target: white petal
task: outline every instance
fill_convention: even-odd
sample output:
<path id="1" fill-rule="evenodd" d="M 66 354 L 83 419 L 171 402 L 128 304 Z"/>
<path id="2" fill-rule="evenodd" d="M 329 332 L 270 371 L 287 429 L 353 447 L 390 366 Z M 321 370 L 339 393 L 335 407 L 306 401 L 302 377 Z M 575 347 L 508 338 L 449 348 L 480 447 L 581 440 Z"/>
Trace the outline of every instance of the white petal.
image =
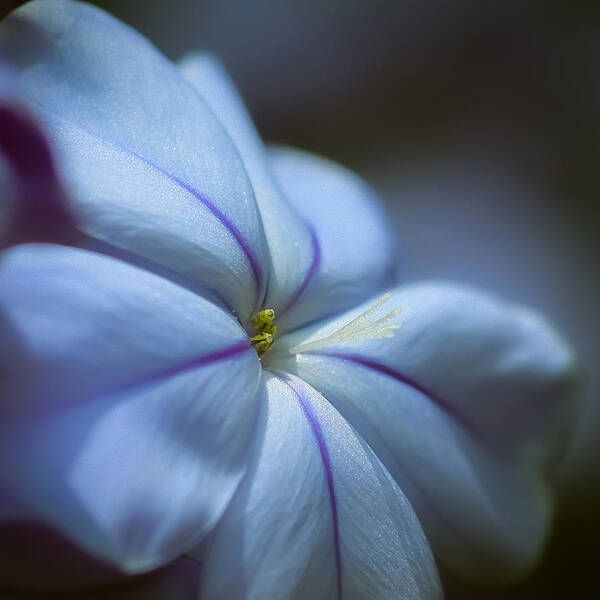
<path id="1" fill-rule="evenodd" d="M 241 99 L 237 93 L 231 80 L 218 62 L 209 55 L 194 54 L 185 58 L 180 65 L 183 73 L 197 89 L 224 125 L 235 144 L 250 178 L 260 211 L 271 256 L 271 267 L 267 297 L 263 304 L 276 310 L 278 314 L 286 311 L 286 307 L 295 301 L 295 296 L 301 292 L 320 253 L 319 243 L 303 218 L 292 208 L 274 180 L 266 152 Z"/>
<path id="2" fill-rule="evenodd" d="M 390 338 L 345 343 L 284 359 L 273 359 L 270 368 L 283 368 L 298 374 L 322 393 L 346 417 L 376 452 L 412 503 L 439 560 L 466 577 L 506 579 L 521 574 L 535 563 L 547 534 L 552 504 L 545 477 L 548 463 L 563 446 L 572 414 L 573 368 L 571 352 L 539 317 L 482 294 L 456 287 L 424 283 L 394 291 L 388 307 L 402 307 L 401 328 Z M 282 347 L 328 335 L 366 309 L 366 305 L 324 325 L 279 340 Z"/>
<path id="3" fill-rule="evenodd" d="M 264 305 L 275 309 L 280 332 L 354 305 L 387 284 L 392 275 L 395 252 L 393 238 L 374 195 L 357 177 L 333 163 L 306 153 L 287 149 L 271 149 L 267 155 L 260 139 L 232 83 L 217 61 L 206 55 L 196 54 L 186 57 L 181 66 L 184 73 L 196 87 L 226 127 L 240 153 L 254 188 L 270 250 L 272 267 Z"/>
<path id="4" fill-rule="evenodd" d="M 262 296 L 266 279 L 263 263 L 267 260 L 266 244 L 254 195 L 238 153 L 222 125 L 183 76 L 140 35 L 95 7 L 65 0 L 41 1 L 20 7 L 0 24 L 0 52 L 20 73 L 19 82 L 25 96 L 52 134 L 60 161 L 86 232 L 120 247 L 134 251 L 214 290 L 229 306 L 246 319 Z"/>
<path id="5" fill-rule="evenodd" d="M 296 378 L 269 376 L 265 376 L 263 413 L 260 422 L 262 437 L 257 442 L 250 471 L 216 530 L 207 555 L 203 577 L 202 598 L 255 599 L 312 598 L 421 599 L 441 597 L 437 573 L 429 548 L 411 506 L 367 445 L 361 440 L 322 396 Z"/>
<path id="6" fill-rule="evenodd" d="M 394 237 L 376 197 L 366 184 L 355 175 L 338 165 L 314 155 L 292 149 L 274 148 L 269 154 L 276 178 L 287 197 L 314 232 L 319 243 L 319 260 L 305 289 L 283 319 L 282 329 L 290 329 L 355 306 L 391 283 L 394 276 L 394 265 L 397 254 Z"/>
<path id="7" fill-rule="evenodd" d="M 260 371 L 259 362 L 242 328 L 229 314 L 202 298 L 159 277 L 116 260 L 73 248 L 22 245 L 4 253 L 0 266 L 0 368 L 3 374 L 0 384 L 0 480 L 32 517 L 41 519 L 71 537 L 88 550 L 132 573 L 160 566 L 196 543 L 216 524 L 246 470 L 246 452 L 254 430 L 257 408 L 255 397 Z"/>

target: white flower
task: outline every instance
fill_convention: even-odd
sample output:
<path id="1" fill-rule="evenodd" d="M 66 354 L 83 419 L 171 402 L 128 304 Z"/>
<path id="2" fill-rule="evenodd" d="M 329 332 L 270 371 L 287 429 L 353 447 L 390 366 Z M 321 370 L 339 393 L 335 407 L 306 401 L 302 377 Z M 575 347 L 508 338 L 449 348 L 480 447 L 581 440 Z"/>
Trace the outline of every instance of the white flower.
<path id="1" fill-rule="evenodd" d="M 77 542 L 83 549 L 131 574 L 149 571 L 186 553 L 204 562 L 201 598 L 439 598 L 441 591 L 429 543 L 441 564 L 465 577 L 508 578 L 527 570 L 537 558 L 547 533 L 552 507 L 545 474 L 562 441 L 572 393 L 572 356 L 540 317 L 475 291 L 435 282 L 398 288 L 378 302 L 392 281 L 394 244 L 374 197 L 356 177 L 324 160 L 286 148 L 265 151 L 227 77 L 212 59 L 200 56 L 184 61 L 182 74 L 136 33 L 95 8 L 73 2 L 40 0 L 21 7 L 0 25 L 0 53 L 18 72 L 23 97 L 50 134 L 85 241 L 76 245 L 24 244 L 5 251 L 0 262 L 0 457 L 1 518 L 39 519 Z"/>

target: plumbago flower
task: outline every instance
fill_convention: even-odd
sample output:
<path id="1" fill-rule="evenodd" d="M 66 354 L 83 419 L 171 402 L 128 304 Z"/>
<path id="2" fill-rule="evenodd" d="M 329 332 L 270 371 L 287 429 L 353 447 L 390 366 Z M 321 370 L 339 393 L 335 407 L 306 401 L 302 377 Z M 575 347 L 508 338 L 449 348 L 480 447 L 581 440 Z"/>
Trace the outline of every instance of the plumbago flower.
<path id="1" fill-rule="evenodd" d="M 562 447 L 571 409 L 573 366 L 571 352 L 539 316 L 474 290 L 434 282 L 391 289 L 395 245 L 374 197 L 359 179 L 327 161 L 290 149 L 264 149 L 228 78 L 213 60 L 199 55 L 185 60 L 180 72 L 139 35 L 96 8 L 74 2 L 41 0 L 19 8 L 0 25 L 0 55 L 16 70 L 21 97 L 50 135 L 82 237 L 60 242 L 19 244 L 4 251 L 0 261 L 0 520 L 24 519 L 44 523 L 92 555 L 128 574 L 145 573 L 186 554 L 203 562 L 201 598 L 439 598 L 441 591 L 430 545 L 439 564 L 462 577 L 502 581 L 518 576 L 532 567 L 546 538 L 553 505 L 546 478 Z M 15 162 L 9 146 L 3 145 L 10 171 Z M 60 211 L 65 231 L 72 227 L 67 211 Z"/>

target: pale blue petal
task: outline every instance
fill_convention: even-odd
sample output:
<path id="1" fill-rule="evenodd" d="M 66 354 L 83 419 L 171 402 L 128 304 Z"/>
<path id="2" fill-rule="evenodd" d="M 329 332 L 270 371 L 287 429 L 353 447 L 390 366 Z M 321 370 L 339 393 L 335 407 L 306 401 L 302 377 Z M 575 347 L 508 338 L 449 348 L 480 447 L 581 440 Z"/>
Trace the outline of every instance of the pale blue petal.
<path id="1" fill-rule="evenodd" d="M 267 154 L 246 110 L 232 83 L 217 61 L 206 55 L 195 54 L 186 58 L 181 65 L 183 72 L 197 88 L 228 130 L 241 155 L 253 186 L 261 214 L 271 255 L 272 268 L 264 306 L 275 308 L 281 331 L 355 305 L 389 282 L 395 255 L 394 243 L 376 198 L 363 182 L 339 166 L 306 153 L 291 150 L 273 149 Z"/>
<path id="2" fill-rule="evenodd" d="M 215 532 L 208 549 L 203 549 L 201 555 L 206 562 L 203 573 L 201 595 L 203 599 L 305 599 L 425 599 L 442 597 L 437 573 L 429 547 L 410 504 L 370 449 L 322 396 L 295 377 L 266 375 L 260 426 L 263 436 L 257 440 L 250 470 Z"/>
<path id="3" fill-rule="evenodd" d="M 546 467 L 563 445 L 573 410 L 573 358 L 568 348 L 539 316 L 478 292 L 440 284 L 423 284 L 398 289 L 376 317 L 395 307 L 402 307 L 401 327 L 392 338 L 350 342 L 285 359 L 274 357 L 268 368 L 283 368 L 298 374 L 321 392 L 351 423 L 375 451 L 411 501 L 440 562 L 466 577 L 508 579 L 523 573 L 535 563 L 547 535 L 552 503 L 546 480 Z M 280 340 L 281 347 L 330 334 L 366 308 L 367 304 L 326 324 Z"/>
<path id="4" fill-rule="evenodd" d="M 322 317 L 330 315 L 357 305 L 390 283 L 394 273 L 394 266 L 397 255 L 393 234 L 386 220 L 378 200 L 368 186 L 356 176 L 340 166 L 314 155 L 291 149 L 275 148 L 270 151 L 270 158 L 276 179 L 290 201 L 316 234 L 319 245 L 318 260 L 306 286 L 282 320 L 282 329 L 290 329 Z"/>
<path id="5" fill-rule="evenodd" d="M 305 221 L 289 204 L 273 178 L 266 151 L 241 99 L 237 93 L 233 83 L 219 63 L 209 55 L 195 53 L 185 58 L 180 65 L 183 73 L 190 80 L 224 125 L 236 146 L 239 152 L 252 184 L 260 211 L 271 256 L 271 268 L 267 293 L 264 305 L 275 309 L 277 313 L 284 312 L 304 287 L 312 266 L 317 261 L 320 251 L 317 240 Z"/>
<path id="6" fill-rule="evenodd" d="M 0 51 L 20 73 L 20 84 L 31 106 L 44 121 L 54 139 L 62 167 L 86 232 L 120 247 L 132 250 L 214 290 L 230 307 L 246 319 L 264 293 L 267 250 L 252 188 L 236 149 L 220 122 L 181 74 L 140 35 L 95 7 L 64 0 L 50 1 L 42 0 L 22 6 L 0 24 Z"/>
<path id="7" fill-rule="evenodd" d="M 26 245 L 6 251 L 0 264 L 0 368 L 4 374 L 0 382 L 0 480 L 30 513 L 74 539 L 86 549 L 132 573 L 162 565 L 199 541 L 220 517 L 246 469 L 246 452 L 254 429 L 257 407 L 255 395 L 259 380 L 260 364 L 242 328 L 228 313 L 200 297 L 157 276 L 114 259 L 72 248 Z"/>

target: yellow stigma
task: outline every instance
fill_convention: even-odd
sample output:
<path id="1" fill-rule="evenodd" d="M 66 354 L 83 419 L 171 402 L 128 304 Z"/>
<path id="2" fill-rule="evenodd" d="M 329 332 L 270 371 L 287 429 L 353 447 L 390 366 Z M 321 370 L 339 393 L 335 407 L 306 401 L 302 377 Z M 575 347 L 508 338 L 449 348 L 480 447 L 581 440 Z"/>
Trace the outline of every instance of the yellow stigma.
<path id="1" fill-rule="evenodd" d="M 277 326 L 273 324 L 275 317 L 275 311 L 272 309 L 265 309 L 260 311 L 250 319 L 250 323 L 255 327 L 255 335 L 250 338 L 250 343 L 253 345 L 259 356 L 268 350 L 272 344 L 277 330 Z"/>

